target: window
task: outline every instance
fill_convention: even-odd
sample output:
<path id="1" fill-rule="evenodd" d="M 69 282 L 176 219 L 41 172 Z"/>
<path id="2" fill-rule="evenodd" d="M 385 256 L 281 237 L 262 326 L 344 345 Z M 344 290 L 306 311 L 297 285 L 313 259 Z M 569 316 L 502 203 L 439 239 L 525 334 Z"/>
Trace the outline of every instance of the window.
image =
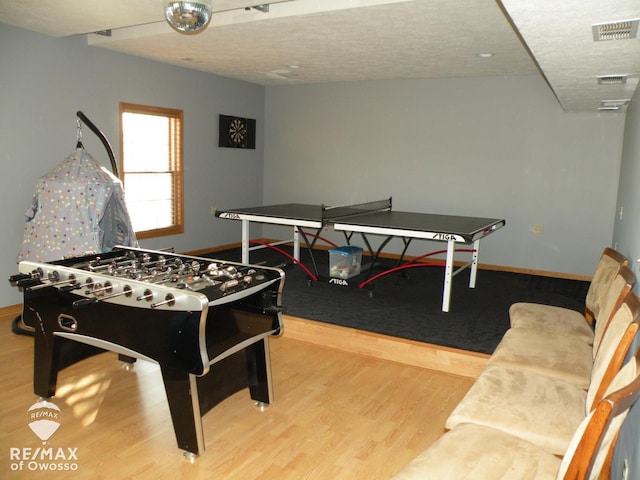
<path id="1" fill-rule="evenodd" d="M 184 233 L 183 214 L 183 195 L 182 136 L 183 110 L 170 109 L 124 103 L 120 103 L 120 137 L 121 153 L 120 170 L 126 195 L 127 205 L 133 226 L 139 239 Z"/>

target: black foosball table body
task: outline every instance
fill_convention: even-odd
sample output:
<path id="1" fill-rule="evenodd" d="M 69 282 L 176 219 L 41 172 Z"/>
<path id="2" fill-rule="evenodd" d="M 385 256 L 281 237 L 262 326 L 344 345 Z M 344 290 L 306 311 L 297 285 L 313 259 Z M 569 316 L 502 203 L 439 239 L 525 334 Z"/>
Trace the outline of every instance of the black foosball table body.
<path id="1" fill-rule="evenodd" d="M 20 275 L 12 278 L 24 291 L 23 322 L 34 328 L 34 393 L 47 399 L 55 395 L 58 373 L 63 369 L 91 356 L 108 351 L 116 352 L 123 361 L 133 363 L 137 358 L 159 364 L 170 410 L 178 447 L 193 455 L 200 455 L 205 449 L 201 418 L 207 411 L 232 394 L 248 387 L 252 399 L 262 404 L 272 403 L 272 389 L 268 341 L 270 336 L 279 334 L 282 328 L 281 303 L 284 273 L 278 268 L 254 266 L 150 250 L 119 247 L 106 254 L 92 255 L 46 263 L 24 261 L 19 264 Z"/>

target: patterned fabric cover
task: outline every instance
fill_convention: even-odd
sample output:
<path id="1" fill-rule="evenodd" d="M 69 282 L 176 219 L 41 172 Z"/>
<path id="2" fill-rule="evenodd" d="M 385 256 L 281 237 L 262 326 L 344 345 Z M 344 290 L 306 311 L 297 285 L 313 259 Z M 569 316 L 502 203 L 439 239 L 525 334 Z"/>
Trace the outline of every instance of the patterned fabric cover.
<path id="1" fill-rule="evenodd" d="M 17 261 L 27 260 L 44 262 L 91 253 L 109 252 L 115 245 L 138 246 L 124 198 L 124 191 L 120 180 L 101 166 L 83 148 L 78 148 L 60 164 L 40 179 L 37 185 L 32 203 L 25 213 L 26 223 L 23 242 L 19 250 Z"/>

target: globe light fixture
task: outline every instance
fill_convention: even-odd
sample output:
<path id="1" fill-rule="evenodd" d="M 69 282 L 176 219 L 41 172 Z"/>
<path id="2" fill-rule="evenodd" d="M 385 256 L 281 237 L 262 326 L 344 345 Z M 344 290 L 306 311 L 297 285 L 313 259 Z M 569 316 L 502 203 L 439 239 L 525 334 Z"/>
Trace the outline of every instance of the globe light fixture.
<path id="1" fill-rule="evenodd" d="M 180 33 L 191 34 L 199 33 L 206 28 L 211 19 L 211 0 L 183 1 L 166 0 L 164 6 L 165 17 L 170 26 Z"/>

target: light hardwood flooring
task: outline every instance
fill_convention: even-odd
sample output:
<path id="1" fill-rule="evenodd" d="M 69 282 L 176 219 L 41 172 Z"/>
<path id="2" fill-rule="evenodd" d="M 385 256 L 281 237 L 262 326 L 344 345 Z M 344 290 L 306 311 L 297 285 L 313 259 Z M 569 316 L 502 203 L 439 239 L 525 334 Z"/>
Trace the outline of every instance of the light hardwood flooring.
<path id="1" fill-rule="evenodd" d="M 0 314 L 0 371 L 1 379 L 0 478 L 49 479 L 269 479 L 368 480 L 389 478 L 442 434 L 445 419 L 472 384 L 473 379 L 382 358 L 379 352 L 365 355 L 311 343 L 299 319 L 291 319 L 292 333 L 270 340 L 275 402 L 263 412 L 254 407 L 246 390 L 237 393 L 204 415 L 203 423 L 206 451 L 192 463 L 185 460 L 176 445 L 159 369 L 156 365 L 139 360 L 132 371 L 123 371 L 114 354 L 106 353 L 84 361 L 61 372 L 56 396 L 52 400 L 61 410 L 60 427 L 45 446 L 55 449 L 77 449 L 76 472 L 31 472 L 26 461 L 19 472 L 19 461 L 10 457 L 11 448 L 36 448 L 43 445 L 28 426 L 27 410 L 37 400 L 32 391 L 32 338 L 10 333 L 10 320 L 16 315 Z"/>

